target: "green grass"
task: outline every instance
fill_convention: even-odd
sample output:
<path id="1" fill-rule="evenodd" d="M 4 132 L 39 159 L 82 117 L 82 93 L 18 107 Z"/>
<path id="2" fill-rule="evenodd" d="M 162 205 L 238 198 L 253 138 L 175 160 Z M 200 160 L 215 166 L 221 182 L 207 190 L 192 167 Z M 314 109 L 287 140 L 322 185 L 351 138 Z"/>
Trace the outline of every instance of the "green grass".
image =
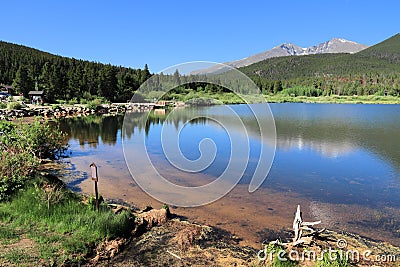
<path id="1" fill-rule="evenodd" d="M 331 253 L 331 255 L 328 253 L 324 253 L 323 255 L 323 259 L 317 262 L 315 266 L 318 267 L 347 267 L 351 266 L 347 259 L 346 258 L 344 254 L 343 257 L 340 257 L 340 256 L 342 252 L 334 252 L 336 253 Z"/>
<path id="2" fill-rule="evenodd" d="M 292 261 L 288 258 L 287 253 L 283 247 L 279 245 L 273 244 L 269 244 L 266 251 L 268 256 L 269 255 L 273 254 L 273 258 L 271 264 L 274 267 L 288 267 L 297 266 L 298 264 L 297 262 L 293 261 Z"/>
<path id="3" fill-rule="evenodd" d="M 15 243 L 19 241 L 19 235 L 15 229 L 11 229 L 5 225 L 0 225 L 0 241 L 3 245 Z"/>
<path id="4" fill-rule="evenodd" d="M 22 264 L 31 258 L 31 255 L 25 250 L 17 248 L 14 248 L 4 253 L 0 254 L 0 256 L 7 260 L 9 262 L 13 264 L 17 264 L 18 266 L 22 265 L 23 266 L 29 266 L 24 264 Z"/>
<path id="5" fill-rule="evenodd" d="M 342 96 L 334 95 L 313 97 L 315 96 L 293 96 L 282 93 L 277 94 L 259 95 L 246 95 L 245 98 L 249 103 L 259 103 L 263 101 L 266 101 L 270 103 L 284 103 L 288 102 L 295 103 L 328 103 L 367 104 L 400 104 L 400 97 L 392 96 L 381 96 L 377 95 L 359 96 Z M 191 102 L 190 99 L 202 98 L 205 99 L 213 99 L 212 104 L 241 104 L 245 103 L 242 96 L 231 92 L 229 93 L 215 93 L 200 91 L 197 92 L 193 90 L 187 89 L 185 94 L 172 94 L 167 97 L 168 100 L 173 99 L 185 102 Z"/>
<path id="6" fill-rule="evenodd" d="M 23 107 L 22 106 L 19 102 L 15 102 L 13 101 L 14 102 L 9 102 L 7 105 L 7 109 L 12 110 L 19 110 Z"/>
<path id="7" fill-rule="evenodd" d="M 47 203 L 43 198 L 44 190 L 38 187 L 30 186 L 15 196 L 11 201 L 0 203 L 0 240 L 4 244 L 17 242 L 20 234 L 29 239 L 33 240 L 38 248 L 40 258 L 49 262 L 62 262 L 67 259 L 71 261 L 78 261 L 89 252 L 91 248 L 103 240 L 118 237 L 129 235 L 133 227 L 133 220 L 129 212 L 123 212 L 120 214 L 115 214 L 105 206 L 101 206 L 100 211 L 96 211 L 90 206 L 85 205 L 81 200 L 81 197 L 68 191 L 64 191 L 61 200 L 56 203 L 52 204 L 48 207 Z M 19 263 L 19 261 L 11 251 L 1 257 L 14 263 Z M 20 231 L 16 229 L 25 229 Z"/>
<path id="8" fill-rule="evenodd" d="M 336 95 L 326 96 L 313 97 L 301 96 L 291 96 L 278 94 L 276 95 L 269 95 L 265 96 L 267 102 L 272 103 L 283 103 L 287 102 L 300 103 L 331 103 L 354 104 L 400 104 L 400 97 L 390 96 L 378 96 L 374 95 L 364 96 L 340 96 Z"/>

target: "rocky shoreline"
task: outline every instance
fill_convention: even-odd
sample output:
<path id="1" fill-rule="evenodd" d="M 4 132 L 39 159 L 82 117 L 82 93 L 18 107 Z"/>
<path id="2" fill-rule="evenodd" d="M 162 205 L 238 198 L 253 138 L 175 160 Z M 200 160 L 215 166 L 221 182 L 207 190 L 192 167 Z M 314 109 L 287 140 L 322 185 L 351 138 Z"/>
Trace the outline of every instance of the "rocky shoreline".
<path id="1" fill-rule="evenodd" d="M 181 215 L 177 211 L 166 208 L 154 209 L 147 207 L 140 209 L 134 205 L 116 200 L 109 199 L 105 201 L 115 214 L 127 209 L 135 220 L 135 227 L 129 235 L 123 238 L 108 239 L 91 248 L 91 252 L 84 256 L 80 266 L 211 266 L 272 266 L 277 254 L 272 255 L 271 249 L 279 250 L 284 248 L 270 244 L 278 244 L 282 242 L 290 242 L 294 236 L 289 224 L 280 231 L 269 230 L 260 246 L 254 247 L 240 245 L 241 237 L 215 226 L 196 223 Z M 300 244 L 289 248 L 285 248 L 284 252 L 287 257 L 295 259 L 294 263 L 300 266 L 325 266 L 325 262 L 320 259 L 325 251 L 339 252 L 349 259 L 345 261 L 353 266 L 397 266 L 400 259 L 400 248 L 385 242 L 375 240 L 351 233 L 320 229 L 310 244 Z M 49 173 L 61 178 L 65 165 L 50 161 L 41 166 L 40 171 L 44 174 Z M 303 254 L 306 258 L 302 259 Z"/>
<path id="2" fill-rule="evenodd" d="M 75 116 L 81 116 L 99 114 L 115 114 L 129 112 L 142 112 L 151 110 L 155 108 L 155 104 L 151 103 L 114 103 L 110 104 L 103 104 L 99 105 L 94 109 L 82 104 L 68 105 L 39 106 L 30 105 L 26 105 L 20 109 L 0 109 L 0 120 L 10 120 L 27 117 L 31 117 L 38 116 L 46 118 L 56 117 Z"/>
<path id="3" fill-rule="evenodd" d="M 186 219 L 163 208 L 159 209 L 146 208 L 140 211 L 133 211 L 132 207 L 118 204 L 109 204 L 117 214 L 122 210 L 131 210 L 133 215 L 136 219 L 137 226 L 130 237 L 125 239 L 108 240 L 98 245 L 94 254 L 86 258 L 86 262 L 83 266 L 192 266 L 276 266 L 278 257 L 285 259 L 291 264 L 286 266 L 324 266 L 329 263 L 324 258 L 324 254 L 329 255 L 336 258 L 328 260 L 333 264 L 341 264 L 328 266 L 397 266 L 400 259 L 400 249 L 386 242 L 381 242 L 350 233 L 321 229 L 310 244 L 295 245 L 285 248 L 275 244 L 285 241 L 291 241 L 295 234 L 289 229 L 278 232 L 271 231 L 271 235 L 264 241 L 259 249 L 248 246 L 239 245 L 240 238 L 229 232 L 216 227 L 191 222 Z"/>

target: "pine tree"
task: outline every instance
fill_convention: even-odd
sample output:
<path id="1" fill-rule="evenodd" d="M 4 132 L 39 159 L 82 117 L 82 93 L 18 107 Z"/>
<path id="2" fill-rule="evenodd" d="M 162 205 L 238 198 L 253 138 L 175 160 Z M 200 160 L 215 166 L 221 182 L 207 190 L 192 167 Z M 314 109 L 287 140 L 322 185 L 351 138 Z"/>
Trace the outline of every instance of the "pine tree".
<path id="1" fill-rule="evenodd" d="M 280 80 L 276 80 L 278 81 L 275 81 L 274 85 L 274 89 L 273 89 L 275 94 L 283 90 L 282 83 Z"/>
<path id="2" fill-rule="evenodd" d="M 21 65 L 18 69 L 17 71 L 14 79 L 12 85 L 14 89 L 17 93 L 21 93 L 22 94 L 26 97 L 28 97 L 28 92 L 32 90 L 33 90 L 34 86 L 33 80 L 32 80 L 26 67 Z"/>
<path id="3" fill-rule="evenodd" d="M 178 69 L 176 69 L 173 75 L 175 83 L 179 86 L 180 84 L 181 86 L 181 83 L 180 74 Z"/>

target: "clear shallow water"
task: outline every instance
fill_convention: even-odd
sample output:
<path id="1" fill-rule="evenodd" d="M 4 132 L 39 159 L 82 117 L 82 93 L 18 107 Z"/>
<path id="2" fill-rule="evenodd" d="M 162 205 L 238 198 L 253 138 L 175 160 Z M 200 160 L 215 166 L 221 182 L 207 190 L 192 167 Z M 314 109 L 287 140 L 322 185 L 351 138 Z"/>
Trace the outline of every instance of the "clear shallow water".
<path id="1" fill-rule="evenodd" d="M 275 181 L 285 185 L 291 184 L 292 189 L 316 200 L 334 203 L 356 204 L 377 207 L 400 207 L 400 200 L 399 196 L 400 183 L 400 105 L 349 105 L 309 104 L 279 104 L 272 107 L 276 122 L 278 135 L 278 149 L 271 174 L 271 182 Z"/>
<path id="2" fill-rule="evenodd" d="M 292 192 L 313 202 L 361 206 L 380 211 L 387 208 L 400 211 L 400 105 L 297 104 L 288 103 L 286 104 L 270 104 L 275 120 L 277 133 L 277 145 L 275 157 L 270 173 L 259 190 L 272 189 L 281 192 Z M 224 127 L 212 120 L 200 119 L 187 122 L 193 114 L 213 114 L 229 125 L 229 134 L 250 142 L 250 156 L 246 170 L 240 183 L 247 184 L 252 176 L 260 155 L 261 143 L 271 146 L 271 140 L 261 140 L 256 122 L 245 105 L 235 105 L 230 107 L 240 116 L 248 131 L 248 137 L 241 132 L 239 128 L 229 124 L 230 119 L 219 106 L 197 109 L 183 109 L 168 118 L 162 114 L 151 114 L 147 123 L 142 124 L 148 114 L 135 114 L 130 132 L 124 131 L 124 143 L 136 142 L 140 132 L 145 132 L 147 148 L 151 159 L 159 170 L 173 176 L 179 174 L 180 182 L 185 183 L 184 174 L 169 164 L 164 155 L 160 139 L 162 127 L 167 127 L 169 131 L 177 133 L 179 126 L 185 124 L 180 133 L 179 145 L 184 156 L 192 160 L 200 158 L 199 142 L 205 138 L 209 138 L 213 140 L 217 148 L 215 159 L 209 167 L 201 172 L 209 177 L 218 177 L 227 166 L 231 150 L 228 133 Z M 86 117 L 61 120 L 61 127 L 70 135 L 71 155 L 72 161 L 81 157 L 92 156 L 118 167 L 126 177 L 127 173 L 122 151 L 123 117 Z M 400 218 L 396 217 L 390 228 L 384 230 L 394 232 L 400 228 Z"/>

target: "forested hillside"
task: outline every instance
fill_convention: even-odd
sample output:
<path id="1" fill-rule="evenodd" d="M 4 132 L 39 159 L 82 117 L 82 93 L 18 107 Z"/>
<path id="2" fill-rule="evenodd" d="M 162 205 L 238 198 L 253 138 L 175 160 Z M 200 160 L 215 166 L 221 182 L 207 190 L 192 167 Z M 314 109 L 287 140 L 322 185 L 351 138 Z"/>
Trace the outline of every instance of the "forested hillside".
<path id="1" fill-rule="evenodd" d="M 292 96 L 316 96 L 336 94 L 341 95 L 400 95 L 400 33 L 382 42 L 355 54 L 320 54 L 304 56 L 294 56 L 271 58 L 239 69 L 251 78 L 264 93 L 280 93 Z M 17 93 L 22 93 L 26 96 L 30 90 L 44 90 L 48 102 L 59 100 L 84 99 L 88 100 L 94 97 L 101 97 L 114 102 L 124 102 L 130 99 L 142 83 L 152 76 L 149 71 L 147 65 L 142 69 L 133 69 L 80 60 L 58 56 L 23 46 L 0 41 L 0 84 L 12 84 Z M 235 74 L 229 72 L 222 74 L 181 76 L 178 71 L 171 75 L 157 75 L 142 91 L 148 99 L 158 98 L 167 84 L 179 84 L 178 88 L 168 93 L 164 98 L 179 99 L 183 96 L 189 96 L 196 92 L 225 94 L 231 90 L 212 84 L 214 80 L 224 80 L 226 85 L 243 93 L 248 93 L 248 88 L 239 87 Z M 206 81 L 202 83 L 194 82 L 199 80 Z"/>
<path id="2" fill-rule="evenodd" d="M 135 69 L 109 65 L 53 55 L 42 51 L 23 46 L 0 41 L 0 84 L 12 85 L 17 93 L 22 93 L 26 96 L 30 90 L 44 90 L 48 102 L 53 102 L 56 100 L 69 100 L 74 98 L 79 99 L 84 98 L 89 99 L 95 96 L 103 97 L 111 101 L 126 101 L 130 99 L 135 91 L 144 81 L 148 79 L 151 75 L 146 65 L 143 69 Z"/>
<path id="3" fill-rule="evenodd" d="M 400 95 L 400 33 L 378 44 L 355 54 L 323 54 L 304 56 L 294 56 L 274 58 L 269 59 L 239 69 L 251 77 L 256 83 L 260 87 L 266 92 L 276 93 L 287 88 L 287 93 L 298 95 L 305 95 L 314 96 L 335 94 L 344 95 L 362 95 L 379 94 Z"/>

